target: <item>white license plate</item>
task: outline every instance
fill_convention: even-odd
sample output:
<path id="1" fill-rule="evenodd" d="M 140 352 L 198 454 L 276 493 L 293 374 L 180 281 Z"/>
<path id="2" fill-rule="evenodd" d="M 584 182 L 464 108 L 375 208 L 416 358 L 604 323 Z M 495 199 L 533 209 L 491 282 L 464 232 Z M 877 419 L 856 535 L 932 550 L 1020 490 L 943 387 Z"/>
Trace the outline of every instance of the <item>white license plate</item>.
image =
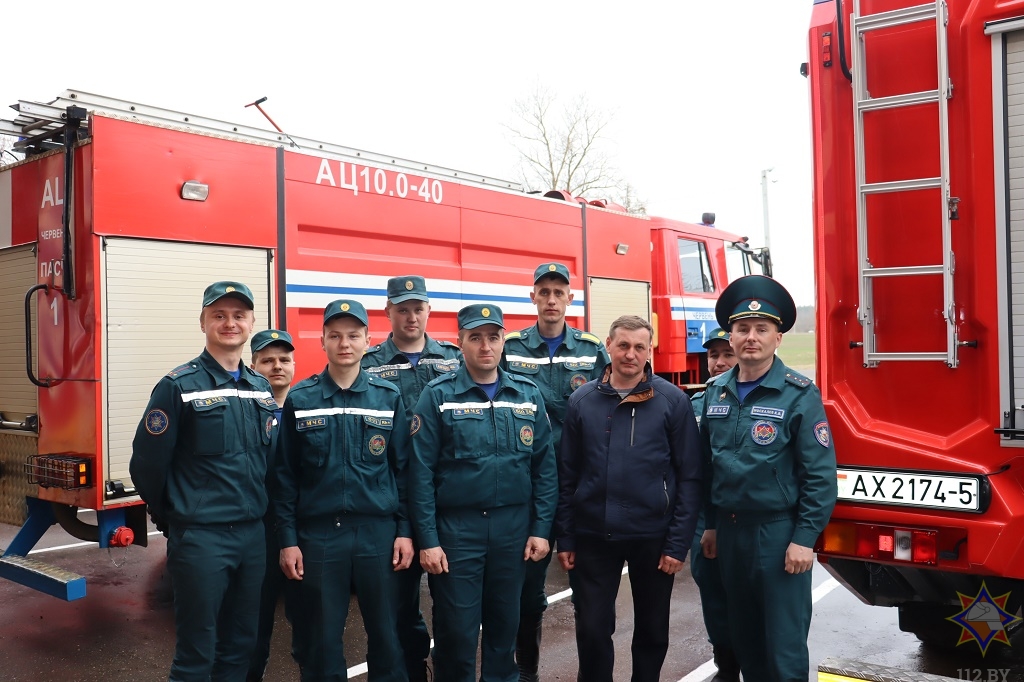
<path id="1" fill-rule="evenodd" d="M 980 510 L 979 480 L 975 478 L 935 474 L 927 474 L 891 471 L 863 470 L 839 468 L 837 472 L 838 480 L 838 499 L 847 501 L 971 511 Z"/>

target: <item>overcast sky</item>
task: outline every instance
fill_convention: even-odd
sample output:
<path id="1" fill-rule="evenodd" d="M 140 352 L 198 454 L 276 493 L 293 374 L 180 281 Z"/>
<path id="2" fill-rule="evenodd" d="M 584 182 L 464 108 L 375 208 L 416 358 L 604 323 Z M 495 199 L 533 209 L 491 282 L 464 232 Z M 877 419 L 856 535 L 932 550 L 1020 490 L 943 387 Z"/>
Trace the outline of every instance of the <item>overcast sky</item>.
<path id="1" fill-rule="evenodd" d="M 813 304 L 810 147 L 807 80 L 799 75 L 799 64 L 806 59 L 811 0 L 717 2 L 692 0 L 462 2 L 433 1 L 260 3 L 213 0 L 198 3 L 76 2 L 49 0 L 45 5 L 46 22 L 10 26 L 1 39 L 7 65 L 0 79 L 0 102 L 5 106 L 20 99 L 46 101 L 71 88 L 260 127 L 269 127 L 256 110 L 242 105 L 267 95 L 265 108 L 282 128 L 294 134 L 492 176 L 515 179 L 518 157 L 502 124 L 511 122 L 511 104 L 540 84 L 567 98 L 583 93 L 614 118 L 608 129 L 608 151 L 622 176 L 634 186 L 652 214 L 699 223 L 702 212 L 715 211 L 719 227 L 763 243 L 760 171 L 774 166 L 769 201 L 775 274 L 801 304 Z"/>

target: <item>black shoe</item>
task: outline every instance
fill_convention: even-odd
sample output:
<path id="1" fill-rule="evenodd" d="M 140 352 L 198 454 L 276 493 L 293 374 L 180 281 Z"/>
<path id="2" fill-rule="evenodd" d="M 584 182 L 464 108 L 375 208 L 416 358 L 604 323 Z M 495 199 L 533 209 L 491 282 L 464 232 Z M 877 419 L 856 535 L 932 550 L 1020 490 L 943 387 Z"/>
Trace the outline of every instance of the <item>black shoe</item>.
<path id="1" fill-rule="evenodd" d="M 718 670 L 710 682 L 740 682 L 740 666 L 732 650 L 719 647 L 714 647 L 714 661 Z"/>
<path id="2" fill-rule="evenodd" d="M 543 612 L 522 616 L 517 634 L 515 658 L 519 672 L 519 682 L 539 682 L 538 670 L 539 664 L 539 652 L 541 640 Z"/>

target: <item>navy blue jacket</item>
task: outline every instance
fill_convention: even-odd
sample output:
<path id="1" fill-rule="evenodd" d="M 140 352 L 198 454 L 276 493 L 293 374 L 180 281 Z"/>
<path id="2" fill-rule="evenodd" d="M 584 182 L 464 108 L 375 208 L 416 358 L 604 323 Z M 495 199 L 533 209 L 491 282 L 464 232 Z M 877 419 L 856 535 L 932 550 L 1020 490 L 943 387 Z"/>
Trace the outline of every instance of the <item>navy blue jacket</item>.
<path id="1" fill-rule="evenodd" d="M 663 554 L 684 562 L 694 531 L 701 502 L 701 448 L 696 421 L 688 398 L 679 388 L 652 374 L 649 364 L 641 381 L 624 399 L 609 385 L 610 366 L 601 379 L 592 381 L 579 388 L 570 398 L 559 453 L 559 496 L 555 522 L 557 551 L 575 551 L 575 537 L 584 536 L 611 541 L 664 538 Z"/>

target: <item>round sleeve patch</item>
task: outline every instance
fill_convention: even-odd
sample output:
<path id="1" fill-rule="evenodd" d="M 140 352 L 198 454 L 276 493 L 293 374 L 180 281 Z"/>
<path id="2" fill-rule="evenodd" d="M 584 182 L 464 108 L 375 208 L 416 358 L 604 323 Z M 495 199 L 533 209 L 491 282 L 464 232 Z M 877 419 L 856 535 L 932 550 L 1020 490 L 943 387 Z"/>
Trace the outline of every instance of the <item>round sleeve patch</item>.
<path id="1" fill-rule="evenodd" d="M 419 414 L 414 414 L 410 421 L 410 435 L 415 435 L 420 429 L 422 425 L 422 420 Z"/>
<path id="2" fill-rule="evenodd" d="M 532 446 L 534 441 L 534 437 L 533 430 L 529 425 L 526 425 L 521 428 L 519 436 L 522 443 L 528 447 Z"/>
<path id="3" fill-rule="evenodd" d="M 168 429 L 169 423 L 168 415 L 163 410 L 157 409 L 152 409 L 147 414 L 145 418 L 145 427 L 148 433 L 152 435 L 161 435 Z"/>
<path id="4" fill-rule="evenodd" d="M 823 420 L 814 425 L 814 435 L 819 444 L 827 448 L 830 444 L 830 431 L 827 422 Z"/>

